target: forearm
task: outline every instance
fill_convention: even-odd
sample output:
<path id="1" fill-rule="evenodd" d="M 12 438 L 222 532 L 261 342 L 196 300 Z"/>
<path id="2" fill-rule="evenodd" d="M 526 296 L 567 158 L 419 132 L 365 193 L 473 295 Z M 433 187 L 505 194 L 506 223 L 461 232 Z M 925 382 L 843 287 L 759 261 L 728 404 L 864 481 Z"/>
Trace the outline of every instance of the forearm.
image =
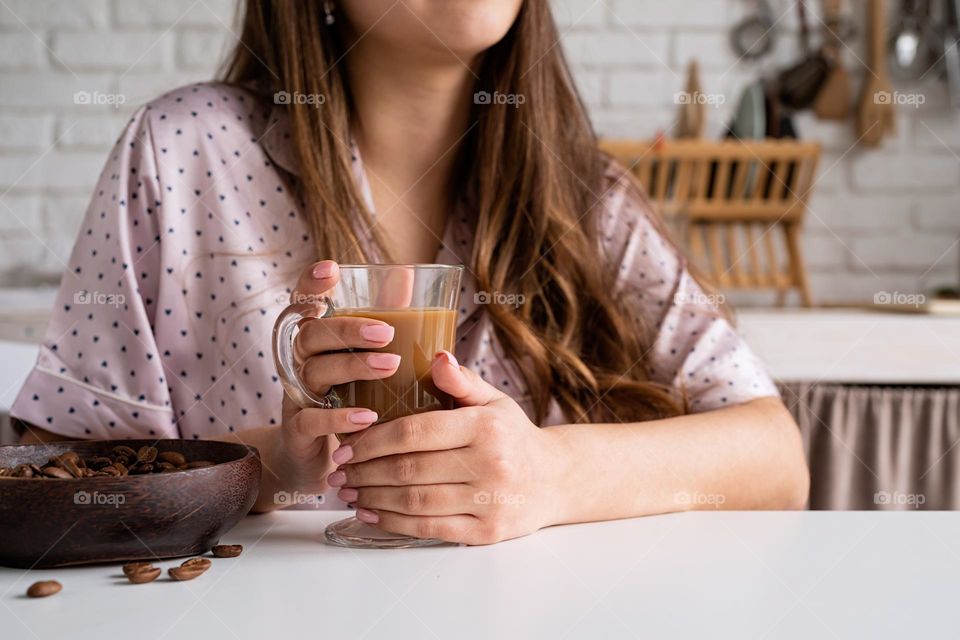
<path id="1" fill-rule="evenodd" d="M 642 423 L 571 425 L 554 426 L 544 430 L 555 451 L 551 480 L 555 502 L 551 507 L 553 524 L 605 520 L 694 509 L 800 509 L 806 503 L 809 479 L 798 429 L 781 402 L 771 397 L 716 411 Z"/>
<path id="2" fill-rule="evenodd" d="M 24 422 L 20 422 L 24 429 L 19 442 L 21 444 L 40 444 L 48 442 L 53 442 L 75 440 L 77 438 L 70 438 L 57 434 L 51 432 L 42 428 Z"/>

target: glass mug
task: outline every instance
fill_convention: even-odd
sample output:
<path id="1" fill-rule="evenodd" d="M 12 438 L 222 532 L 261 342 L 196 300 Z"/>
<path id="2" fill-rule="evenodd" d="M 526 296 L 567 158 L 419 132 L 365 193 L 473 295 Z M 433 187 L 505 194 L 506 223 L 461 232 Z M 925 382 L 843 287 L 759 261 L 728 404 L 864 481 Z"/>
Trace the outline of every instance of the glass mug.
<path id="1" fill-rule="evenodd" d="M 315 407 L 326 408 L 357 407 L 377 411 L 379 423 L 420 412 L 450 407 L 449 398 L 433 386 L 430 367 L 434 354 L 441 349 L 453 352 L 463 266 L 426 264 L 406 265 L 376 265 L 340 265 L 340 280 L 330 292 L 315 302 L 295 303 L 286 308 L 277 319 L 273 333 L 274 359 L 281 382 L 288 396 L 301 408 Z M 325 396 L 319 396 L 305 386 L 298 374 L 299 364 L 294 356 L 293 342 L 302 324 L 306 320 L 328 318 L 332 316 L 363 317 L 382 321 L 394 327 L 394 339 L 386 347 L 370 350 L 397 354 L 402 357 L 397 372 L 387 378 L 351 382 L 334 386 Z M 328 525 L 325 535 L 329 543 L 354 548 L 405 548 L 445 544 L 438 540 L 419 539 L 374 528 L 353 517 Z"/>

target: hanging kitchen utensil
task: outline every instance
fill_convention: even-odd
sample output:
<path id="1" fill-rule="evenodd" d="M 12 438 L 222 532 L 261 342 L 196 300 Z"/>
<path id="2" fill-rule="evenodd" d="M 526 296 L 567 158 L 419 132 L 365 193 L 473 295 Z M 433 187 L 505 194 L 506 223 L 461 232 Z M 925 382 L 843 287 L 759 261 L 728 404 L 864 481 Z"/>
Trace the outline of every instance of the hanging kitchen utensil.
<path id="1" fill-rule="evenodd" d="M 839 32 L 841 26 L 842 0 L 823 0 L 824 23 L 826 27 L 825 40 L 822 50 L 824 56 L 829 61 L 830 67 L 827 77 L 814 103 L 814 109 L 818 119 L 841 120 L 848 116 L 852 105 L 851 97 L 850 74 L 843 61 L 843 51 L 844 45 Z"/>
<path id="2" fill-rule="evenodd" d="M 781 99 L 784 105 L 796 109 L 804 109 L 812 105 L 825 81 L 829 70 L 829 63 L 820 50 L 814 50 L 810 40 L 810 30 L 806 14 L 805 0 L 798 0 L 796 4 L 797 8 L 800 30 L 800 39 L 803 58 L 800 62 L 782 72 L 779 77 Z"/>
<path id="3" fill-rule="evenodd" d="M 869 50 L 869 64 L 858 109 L 858 130 L 860 141 L 867 146 L 878 146 L 885 136 L 894 132 L 895 124 L 895 114 L 893 100 L 893 89 L 887 76 L 886 35 L 886 11 L 885 0 L 869 0 L 868 10 L 869 22 L 868 44 Z"/>
<path id="4" fill-rule="evenodd" d="M 784 109 L 779 97 L 779 93 L 774 83 L 765 83 L 763 87 L 764 92 L 766 127 L 766 138 L 770 139 L 797 138 L 796 130 L 793 119 L 791 110 Z"/>
<path id="5" fill-rule="evenodd" d="M 931 66 L 931 39 L 936 36 L 932 32 L 930 13 L 930 0 L 902 0 L 900 21 L 889 41 L 889 65 L 891 76 L 904 80 L 915 80 L 921 78 Z"/>
<path id="6" fill-rule="evenodd" d="M 767 83 L 763 86 L 765 105 L 766 131 L 766 139 L 796 139 L 797 137 L 791 110 L 783 108 L 777 88 L 773 83 Z M 752 186 L 754 179 L 761 180 L 763 198 L 768 198 L 772 192 L 780 186 L 792 184 L 793 173 L 796 169 L 795 163 L 785 163 L 785 167 L 775 167 L 768 163 L 761 163 L 760 167 L 752 166 L 748 178 L 748 183 Z"/>
<path id="7" fill-rule="evenodd" d="M 750 85 L 743 91 L 732 123 L 730 127 L 730 136 L 740 140 L 759 139 L 765 136 L 767 126 L 765 113 L 764 92 L 762 84 L 758 81 Z"/>
<path id="8" fill-rule="evenodd" d="M 742 60 L 756 60 L 770 53 L 774 45 L 776 21 L 768 0 L 758 0 L 755 13 L 736 25 L 731 33 L 731 42 L 734 50 Z"/>
<path id="9" fill-rule="evenodd" d="M 677 132 L 677 138 L 699 138 L 703 136 L 706 124 L 706 104 L 704 103 L 698 61 L 692 60 L 688 67 L 688 76 L 685 91 L 681 95 Z"/>
<path id="10" fill-rule="evenodd" d="M 763 84 L 757 81 L 746 88 L 741 95 L 734 118 L 729 127 L 727 137 L 739 140 L 751 140 L 764 138 L 767 131 L 767 123 Z M 751 192 L 756 179 L 757 167 L 755 162 L 751 162 L 746 170 L 745 187 L 747 192 Z M 711 167 L 710 192 L 712 192 L 716 176 L 717 167 L 715 162 Z"/>
<path id="11" fill-rule="evenodd" d="M 960 0 L 945 0 L 944 5 L 943 51 L 942 56 L 949 93 L 951 106 L 955 108 L 960 108 Z"/>

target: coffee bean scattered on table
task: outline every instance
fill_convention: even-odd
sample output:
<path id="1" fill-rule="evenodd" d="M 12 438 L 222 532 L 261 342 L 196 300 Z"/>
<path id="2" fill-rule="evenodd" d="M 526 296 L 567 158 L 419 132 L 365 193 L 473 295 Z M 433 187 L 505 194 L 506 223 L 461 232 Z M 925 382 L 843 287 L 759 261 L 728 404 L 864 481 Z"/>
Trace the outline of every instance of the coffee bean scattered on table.
<path id="1" fill-rule="evenodd" d="M 132 584 L 146 584 L 154 581 L 161 575 L 162 569 L 147 561 L 136 561 L 127 563 L 122 566 L 122 572 Z M 182 562 L 180 566 L 168 568 L 168 573 L 171 579 L 177 581 L 184 581 L 191 580 L 201 575 L 211 567 L 212 563 L 209 559 L 202 557 L 193 557 Z M 27 589 L 27 595 L 32 598 L 46 597 L 58 593 L 62 590 L 62 586 L 59 582 L 52 580 L 35 582 Z M 211 550 L 214 556 L 220 558 L 231 558 L 239 556 L 243 550 L 242 545 L 216 545 Z"/>
<path id="2" fill-rule="evenodd" d="M 168 573 L 171 578 L 178 581 L 185 581 L 194 579 L 206 571 L 212 564 L 209 559 L 198 557 L 185 560 L 179 567 L 175 567 L 168 569 Z"/>
<path id="3" fill-rule="evenodd" d="M 44 465 L 30 464 L 19 464 L 13 467 L 0 467 L 0 477 L 27 478 L 53 478 L 64 479 L 94 477 L 113 477 L 172 472 L 209 467 L 215 463 L 206 460 L 188 461 L 181 453 L 173 451 L 159 452 L 157 448 L 152 446 L 142 446 L 137 451 L 126 445 L 117 445 L 106 455 L 92 455 L 85 458 L 72 450 L 53 456 Z"/>
<path id="4" fill-rule="evenodd" d="M 161 569 L 146 562 L 135 562 L 124 565 L 123 570 L 129 581 L 134 584 L 142 584 L 151 582 L 157 579 L 161 573 Z"/>
<path id="5" fill-rule="evenodd" d="M 130 562 L 123 565 L 122 570 L 125 576 L 129 576 L 133 573 L 142 568 L 152 566 L 151 563 L 142 561 L 137 561 L 135 562 Z"/>
<path id="6" fill-rule="evenodd" d="M 59 593 L 62 589 L 62 585 L 58 582 L 54 580 L 48 580 L 46 581 L 39 581 L 32 584 L 28 589 L 26 593 L 27 597 L 36 598 L 47 597 Z"/>
<path id="7" fill-rule="evenodd" d="M 235 545 L 217 545 L 212 547 L 211 551 L 214 556 L 218 558 L 233 558 L 241 555 L 243 549 L 242 545 L 237 544 Z"/>

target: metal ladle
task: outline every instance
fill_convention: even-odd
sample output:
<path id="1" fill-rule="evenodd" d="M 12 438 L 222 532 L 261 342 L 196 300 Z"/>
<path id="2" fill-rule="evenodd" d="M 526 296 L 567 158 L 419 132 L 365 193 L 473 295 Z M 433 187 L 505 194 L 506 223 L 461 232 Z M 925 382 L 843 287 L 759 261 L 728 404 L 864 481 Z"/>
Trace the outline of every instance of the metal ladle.
<path id="1" fill-rule="evenodd" d="M 735 26 L 731 33 L 731 42 L 734 49 L 741 59 L 750 60 L 756 60 L 768 54 L 773 48 L 775 37 L 775 20 L 773 11 L 768 0 L 758 0 L 756 12 Z"/>

